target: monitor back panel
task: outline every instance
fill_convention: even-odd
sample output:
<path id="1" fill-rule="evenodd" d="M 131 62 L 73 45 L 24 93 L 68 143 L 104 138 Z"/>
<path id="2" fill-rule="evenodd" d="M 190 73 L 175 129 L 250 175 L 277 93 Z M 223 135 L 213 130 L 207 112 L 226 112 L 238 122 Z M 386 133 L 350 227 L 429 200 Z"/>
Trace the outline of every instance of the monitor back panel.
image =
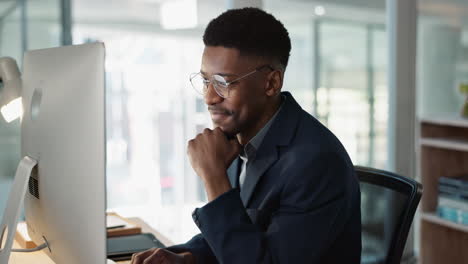
<path id="1" fill-rule="evenodd" d="M 26 52 L 24 59 L 23 88 L 22 92 L 24 109 L 22 121 L 22 155 L 30 156 L 38 161 L 38 166 L 30 180 L 30 185 L 25 198 L 25 212 L 29 233 L 36 244 L 41 244 L 44 236 L 49 243 L 51 251 L 45 250 L 56 263 L 78 264 L 83 263 L 105 263 L 106 255 L 106 240 L 105 217 L 106 202 L 105 181 L 105 122 L 104 47 L 103 43 L 95 43 L 75 46 L 69 46 Z"/>

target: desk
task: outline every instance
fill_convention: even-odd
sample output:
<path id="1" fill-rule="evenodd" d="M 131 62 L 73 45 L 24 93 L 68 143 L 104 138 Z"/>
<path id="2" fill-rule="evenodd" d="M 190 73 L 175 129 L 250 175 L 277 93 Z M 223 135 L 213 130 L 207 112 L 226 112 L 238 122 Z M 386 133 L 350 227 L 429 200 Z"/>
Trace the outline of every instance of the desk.
<path id="1" fill-rule="evenodd" d="M 21 253 L 13 252 L 10 257 L 9 264 L 27 264 L 31 263 L 36 264 L 55 264 L 43 251 L 37 251 L 39 252 L 27 253 Z M 174 244 L 168 239 L 145 223 L 145 222 L 138 218 L 129 218 L 130 221 L 142 227 L 142 232 L 147 233 L 151 233 L 155 235 L 157 239 L 159 239 L 164 245 L 170 246 Z M 130 261 L 120 261 L 116 263 L 126 264 L 130 264 Z M 15 240 L 13 248 L 19 248 L 18 244 Z"/>

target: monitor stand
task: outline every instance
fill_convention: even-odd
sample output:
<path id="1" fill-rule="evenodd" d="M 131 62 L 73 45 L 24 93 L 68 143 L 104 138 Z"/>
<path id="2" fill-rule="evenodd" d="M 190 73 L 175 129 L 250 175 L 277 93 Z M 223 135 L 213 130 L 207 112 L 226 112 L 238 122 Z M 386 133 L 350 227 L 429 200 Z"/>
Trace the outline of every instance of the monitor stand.
<path id="1" fill-rule="evenodd" d="M 12 251 L 13 243 L 21 210 L 24 200 L 32 170 L 37 166 L 37 161 L 27 156 L 25 156 L 19 163 L 12 186 L 10 190 L 9 196 L 6 208 L 4 212 L 0 228 L 0 263 L 4 264 L 8 264 L 10 255 Z M 113 260 L 107 259 L 107 264 L 117 264 Z"/>
<path id="2" fill-rule="evenodd" d="M 32 171 L 37 164 L 37 161 L 27 156 L 25 156 L 20 162 L 18 166 L 12 187 L 10 190 L 8 201 L 3 216 L 2 222 L 0 226 L 0 263 L 8 263 L 15 235 L 20 214 L 27 188 L 30 176 Z"/>

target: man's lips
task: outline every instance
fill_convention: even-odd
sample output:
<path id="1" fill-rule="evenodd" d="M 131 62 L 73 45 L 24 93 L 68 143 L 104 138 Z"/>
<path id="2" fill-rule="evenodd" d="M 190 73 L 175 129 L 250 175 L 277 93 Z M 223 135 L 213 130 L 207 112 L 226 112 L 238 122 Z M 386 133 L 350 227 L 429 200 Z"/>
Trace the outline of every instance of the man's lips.
<path id="1" fill-rule="evenodd" d="M 231 116 L 231 113 L 227 111 L 217 110 L 209 110 L 211 117 L 211 118 L 213 121 L 214 122 L 218 122 L 223 120 Z"/>
<path id="2" fill-rule="evenodd" d="M 208 106 L 208 111 L 213 115 L 219 114 L 224 115 L 232 115 L 232 112 L 226 109 L 221 108 L 212 106 L 210 106 L 209 108 Z"/>
<path id="3" fill-rule="evenodd" d="M 213 115 L 230 115 L 230 113 L 226 111 L 210 111 L 210 114 Z"/>
<path id="4" fill-rule="evenodd" d="M 211 116 L 214 117 L 225 117 L 229 116 L 229 114 L 225 112 L 210 112 Z"/>

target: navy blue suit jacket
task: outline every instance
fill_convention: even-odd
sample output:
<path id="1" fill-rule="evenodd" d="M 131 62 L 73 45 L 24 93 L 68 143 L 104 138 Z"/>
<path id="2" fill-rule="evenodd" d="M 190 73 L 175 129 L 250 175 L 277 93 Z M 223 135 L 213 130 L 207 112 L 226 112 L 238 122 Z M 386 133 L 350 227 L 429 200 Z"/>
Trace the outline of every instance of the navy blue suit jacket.
<path id="1" fill-rule="evenodd" d="M 283 92 L 286 98 L 281 109 L 258 150 L 254 161 L 247 169 L 247 176 L 241 190 L 237 187 L 238 167 L 238 160 L 234 161 L 227 172 L 233 189 L 202 207 L 195 210 L 192 217 L 202 232 L 186 243 L 167 248 L 174 252 L 190 251 L 199 263 L 359 263 L 361 251 L 360 194 L 358 181 L 355 175 L 353 165 L 345 150 L 337 138 L 324 126 L 301 108 L 289 93 Z"/>

